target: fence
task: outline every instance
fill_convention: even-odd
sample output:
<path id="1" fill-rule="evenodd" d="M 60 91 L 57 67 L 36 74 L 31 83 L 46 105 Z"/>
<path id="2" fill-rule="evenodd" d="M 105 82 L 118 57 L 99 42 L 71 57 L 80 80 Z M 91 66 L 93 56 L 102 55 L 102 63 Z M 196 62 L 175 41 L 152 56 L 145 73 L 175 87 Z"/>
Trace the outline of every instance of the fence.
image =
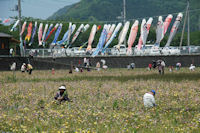
<path id="1" fill-rule="evenodd" d="M 158 48 L 156 49 L 144 49 L 142 50 L 132 49 L 132 54 L 128 55 L 129 56 L 154 56 L 173 55 L 195 55 L 200 54 L 200 46 L 193 46 L 189 47 L 185 46 L 187 47 L 183 47 L 180 49 L 177 47 Z M 79 50 L 79 48 L 74 48 L 66 49 L 62 48 L 60 49 L 26 49 L 25 54 L 27 56 L 42 57 L 81 57 L 85 56 L 90 57 L 91 55 L 91 53 L 90 52 L 86 52 L 86 49 L 82 48 L 84 49 Z M 127 49 L 122 49 L 118 50 L 115 48 L 109 48 L 107 49 L 106 50 L 104 54 L 101 54 L 101 53 L 97 56 L 127 56 L 126 51 L 127 53 Z M 92 53 L 95 49 L 92 51 L 91 51 Z"/>

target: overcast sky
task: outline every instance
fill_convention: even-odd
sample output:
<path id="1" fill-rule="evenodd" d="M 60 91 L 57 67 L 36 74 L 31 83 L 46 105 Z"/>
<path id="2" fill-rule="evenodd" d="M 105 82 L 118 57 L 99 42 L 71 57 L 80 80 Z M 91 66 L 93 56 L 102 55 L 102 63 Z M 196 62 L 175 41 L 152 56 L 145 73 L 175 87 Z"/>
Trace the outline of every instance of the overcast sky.
<path id="1" fill-rule="evenodd" d="M 38 18 L 46 19 L 59 9 L 67 5 L 70 5 L 79 1 L 81 0 L 21 0 L 22 6 L 22 16 Z M 0 0 L 0 18 L 7 18 L 10 16 L 14 16 L 18 15 L 17 12 L 11 11 L 11 9 L 13 9 L 18 2 L 18 0 Z"/>

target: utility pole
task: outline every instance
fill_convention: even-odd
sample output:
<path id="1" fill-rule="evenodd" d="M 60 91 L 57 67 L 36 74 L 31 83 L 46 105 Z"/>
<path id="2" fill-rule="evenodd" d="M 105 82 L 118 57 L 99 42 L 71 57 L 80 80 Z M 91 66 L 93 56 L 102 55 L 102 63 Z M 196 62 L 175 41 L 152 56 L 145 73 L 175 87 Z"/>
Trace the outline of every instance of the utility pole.
<path id="1" fill-rule="evenodd" d="M 19 28 L 20 42 L 20 52 L 21 56 L 24 56 L 24 50 L 23 46 L 22 35 L 20 35 L 21 31 L 21 26 L 22 28 L 21 24 L 22 26 L 21 21 L 21 0 L 18 0 L 18 14 L 19 24 Z"/>
<path id="2" fill-rule="evenodd" d="M 180 42 L 180 50 L 182 47 L 183 39 L 185 31 L 186 24 L 187 22 L 187 18 L 188 20 L 188 47 L 189 45 L 189 33 L 190 35 L 189 31 L 190 33 L 189 28 L 189 0 L 187 0 L 187 6 L 185 16 L 183 28 Z"/>
<path id="3" fill-rule="evenodd" d="M 188 7 L 188 36 L 187 41 L 188 41 L 187 45 L 190 46 L 190 16 L 189 11 L 190 5 L 189 0 L 187 1 Z"/>
<path id="4" fill-rule="evenodd" d="M 126 20 L 126 0 L 123 0 L 123 20 L 125 26 Z M 126 47 L 126 39 L 125 37 L 124 44 Z"/>
<path id="5" fill-rule="evenodd" d="M 123 0 L 123 11 L 124 15 L 123 13 L 123 19 L 125 25 L 126 19 L 126 0 Z"/>

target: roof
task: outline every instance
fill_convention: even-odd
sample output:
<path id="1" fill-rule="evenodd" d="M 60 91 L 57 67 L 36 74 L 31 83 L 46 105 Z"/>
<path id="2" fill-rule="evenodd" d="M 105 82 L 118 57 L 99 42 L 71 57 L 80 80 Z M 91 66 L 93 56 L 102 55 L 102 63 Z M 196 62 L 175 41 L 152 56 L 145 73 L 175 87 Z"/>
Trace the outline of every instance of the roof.
<path id="1" fill-rule="evenodd" d="M 8 38 L 12 38 L 12 36 L 8 34 L 0 32 L 0 37 Z"/>
<path id="2" fill-rule="evenodd" d="M 5 33 L 0 32 L 0 38 L 9 38 L 12 43 L 20 43 L 20 41 L 12 37 L 13 36 Z"/>

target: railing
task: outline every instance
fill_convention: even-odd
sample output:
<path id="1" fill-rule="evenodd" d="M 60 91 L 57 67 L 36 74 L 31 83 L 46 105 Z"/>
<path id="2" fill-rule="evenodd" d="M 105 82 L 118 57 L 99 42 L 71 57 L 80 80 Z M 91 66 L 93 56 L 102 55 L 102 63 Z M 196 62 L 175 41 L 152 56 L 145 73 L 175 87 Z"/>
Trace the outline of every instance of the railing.
<path id="1" fill-rule="evenodd" d="M 26 49 L 25 54 L 27 56 L 42 57 L 78 57 L 87 56 L 91 56 L 91 53 L 86 52 L 86 48 L 85 50 L 84 48 L 80 50 L 75 48 L 67 49 L 62 48 L 60 49 Z M 200 46 L 197 46 L 196 48 L 190 49 L 185 48 L 181 49 L 181 50 L 177 48 L 177 49 L 166 50 L 162 49 L 147 49 L 138 51 L 133 49 L 132 48 L 133 53 L 131 55 L 127 55 L 130 56 L 151 56 L 176 55 L 193 55 L 197 54 L 200 55 Z M 123 49 L 119 51 L 117 49 L 113 48 L 108 48 L 104 54 L 101 54 L 101 52 L 98 56 L 128 56 L 126 55 L 126 53 L 127 49 Z"/>

